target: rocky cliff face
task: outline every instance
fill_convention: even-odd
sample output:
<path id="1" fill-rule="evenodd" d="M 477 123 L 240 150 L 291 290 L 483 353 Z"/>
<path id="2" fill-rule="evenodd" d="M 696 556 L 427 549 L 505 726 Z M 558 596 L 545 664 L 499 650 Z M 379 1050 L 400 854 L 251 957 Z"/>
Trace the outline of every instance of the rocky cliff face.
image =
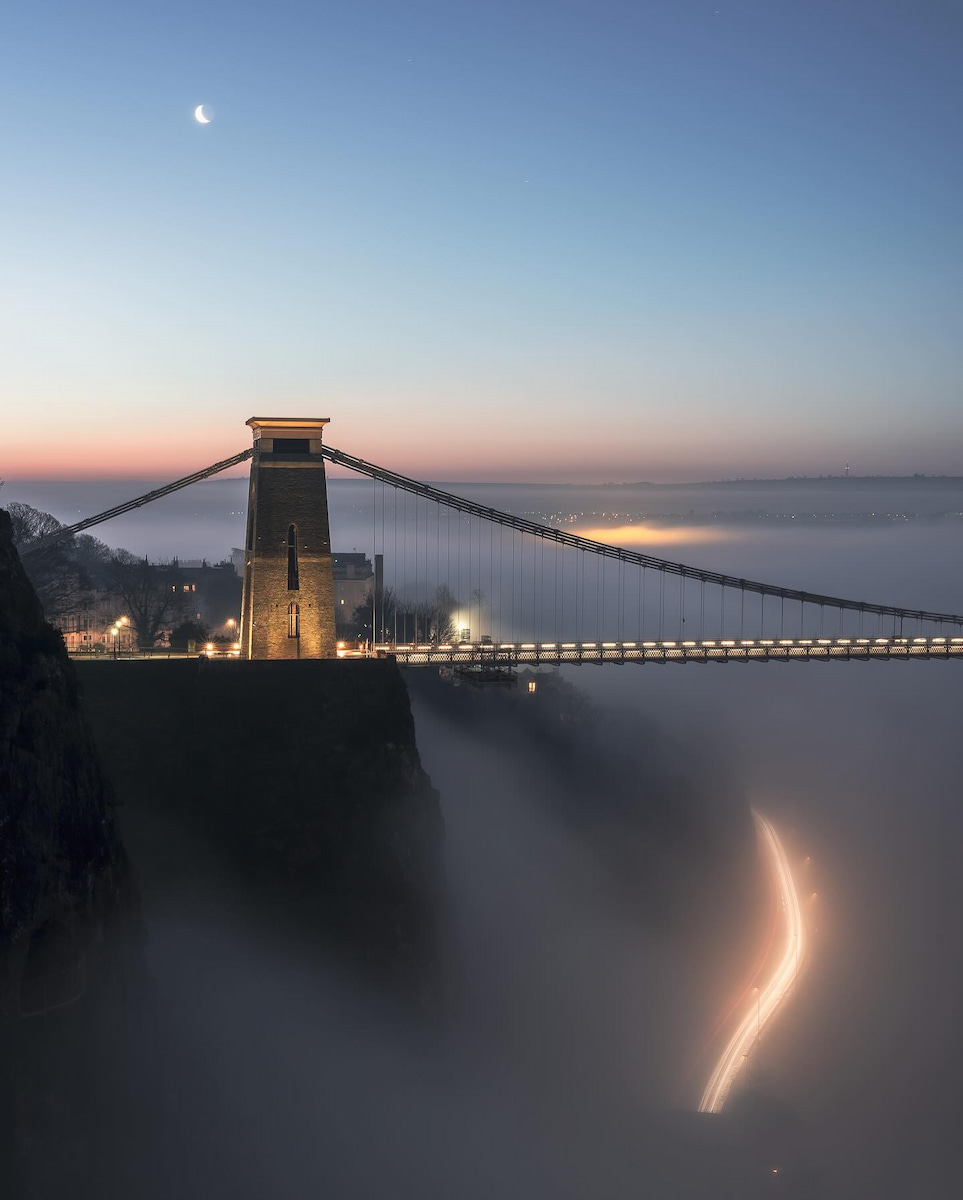
<path id="1" fill-rule="evenodd" d="M 128 862 L 115 826 L 112 797 L 81 710 L 77 681 L 59 634 L 48 625 L 11 542 L 9 517 L 0 509 L 0 1028 L 2 1157 L 6 1168 L 15 1163 L 19 1189 L 26 1194 L 54 1194 L 62 1181 L 88 1172 L 97 1119 L 124 1055 L 118 1041 L 129 988 L 137 977 L 139 960 L 138 908 Z"/>

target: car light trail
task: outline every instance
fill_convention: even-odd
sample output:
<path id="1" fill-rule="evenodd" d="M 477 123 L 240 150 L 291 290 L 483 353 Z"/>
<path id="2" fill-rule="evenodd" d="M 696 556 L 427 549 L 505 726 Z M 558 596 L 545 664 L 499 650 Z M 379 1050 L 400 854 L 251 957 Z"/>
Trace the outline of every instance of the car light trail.
<path id="1" fill-rule="evenodd" d="M 805 952 L 805 935 L 798 895 L 785 851 L 771 822 L 755 810 L 753 814 L 763 847 L 771 863 L 785 920 L 783 949 L 771 979 L 760 991 L 728 1042 L 708 1081 L 699 1105 L 699 1112 L 718 1113 L 724 1107 L 732 1087 L 752 1048 L 784 999 L 793 987 Z"/>

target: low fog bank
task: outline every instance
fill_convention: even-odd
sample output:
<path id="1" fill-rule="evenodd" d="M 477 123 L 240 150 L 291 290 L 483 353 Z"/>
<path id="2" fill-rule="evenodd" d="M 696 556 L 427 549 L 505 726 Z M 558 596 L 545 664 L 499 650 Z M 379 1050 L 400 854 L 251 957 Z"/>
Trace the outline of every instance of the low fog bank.
<path id="1" fill-rule="evenodd" d="M 556 722 L 558 703 L 549 695 L 452 688 L 427 674 L 408 673 L 421 757 L 441 794 L 447 832 L 448 899 L 445 1003 L 434 1021 L 420 1020 L 360 986 L 289 929 L 248 905 L 241 880 L 208 847 L 184 845 L 185 832 L 159 815 L 125 817 L 132 858 L 142 869 L 152 996 L 136 1034 L 151 1135 L 132 1167 L 145 1197 L 295 1195 L 450 1197 L 580 1197 L 754 1195 L 770 1184 L 768 1152 L 736 1126 L 694 1115 L 710 1019 L 744 973 L 759 909 L 760 880 L 751 823 L 738 791 L 632 707 L 617 722 L 586 712 L 576 696 L 563 692 L 562 711 L 584 713 L 576 722 Z"/>
<path id="2" fill-rule="evenodd" d="M 951 477 L 754 480 L 682 485 L 610 484 L 585 486 L 440 482 L 442 488 L 493 507 L 539 520 L 593 528 L 613 517 L 620 526 L 631 520 L 665 521 L 668 533 L 683 526 L 724 528 L 731 540 L 769 532 L 774 550 L 791 538 L 797 554 L 818 567 L 809 555 L 800 530 L 857 534 L 856 541 L 878 534 L 901 554 L 928 538 L 960 542 L 963 505 L 963 479 Z M 216 478 L 169 495 L 133 513 L 112 519 L 100 534 L 107 542 L 156 559 L 200 559 L 219 561 L 243 543 L 248 492 L 248 477 Z M 2 501 L 27 503 L 68 524 L 144 494 L 170 480 L 7 480 Z M 371 551 L 371 484 L 356 478 L 328 476 L 328 496 L 334 548 Z M 726 549 L 728 571 L 741 576 L 744 572 Z M 773 581 L 789 585 L 789 579 L 772 576 Z M 814 590 L 815 582 L 803 580 L 803 586 Z"/>

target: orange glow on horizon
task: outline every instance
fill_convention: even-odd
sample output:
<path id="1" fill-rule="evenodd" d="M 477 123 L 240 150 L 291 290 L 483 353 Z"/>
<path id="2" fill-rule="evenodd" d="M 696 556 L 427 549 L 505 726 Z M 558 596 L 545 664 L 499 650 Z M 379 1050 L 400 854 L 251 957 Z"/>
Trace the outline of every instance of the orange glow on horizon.
<path id="1" fill-rule="evenodd" d="M 585 529 L 579 528 L 575 530 L 580 536 L 614 546 L 657 546 L 713 543 L 733 540 L 735 535 L 730 531 L 712 526 L 681 525 L 677 526 L 661 526 L 648 522 L 636 524 Z"/>
<path id="2" fill-rule="evenodd" d="M 333 421 L 326 443 L 421 481 L 437 483 L 536 483 L 560 486 L 598 486 L 640 483 L 680 483 L 717 478 L 731 469 L 703 461 L 687 463 L 670 452 L 651 452 L 635 464 L 626 459 L 624 446 L 596 447 L 580 458 L 571 443 L 557 440 L 549 445 L 533 445 L 527 440 L 493 446 L 487 459 L 480 456 L 475 441 L 453 442 L 447 433 L 432 439 L 413 438 L 398 427 L 367 429 L 354 420 Z M 250 433 L 241 420 L 213 427 L 209 421 L 185 426 L 184 437 L 119 419 L 100 425 L 95 433 L 80 429 L 71 437 L 51 442 L 34 431 L 5 446 L 0 476 L 10 481 L 132 479 L 169 483 L 251 446 Z M 647 529 L 636 544 L 659 544 Z M 221 478 L 247 476 L 245 467 L 225 473 Z M 333 467 L 332 479 L 346 474 Z M 712 537 L 681 539 L 695 541 L 717 540 Z M 599 541 L 612 537 L 609 530 Z"/>
<path id="3" fill-rule="evenodd" d="M 128 479 L 167 482 L 183 477 L 245 448 L 246 443 L 239 438 L 236 445 L 220 450 L 213 447 L 205 454 L 202 448 L 174 451 L 168 446 L 151 447 L 148 438 L 144 442 L 131 446 L 100 447 L 97 454 L 87 453 L 83 447 L 58 447 L 40 458 L 33 449 L 18 455 L 15 451 L 5 454 L 3 465 L 3 477 L 10 481 L 80 481 Z M 220 478 L 236 477 L 245 479 L 248 473 L 246 463 L 243 468 L 224 472 Z"/>

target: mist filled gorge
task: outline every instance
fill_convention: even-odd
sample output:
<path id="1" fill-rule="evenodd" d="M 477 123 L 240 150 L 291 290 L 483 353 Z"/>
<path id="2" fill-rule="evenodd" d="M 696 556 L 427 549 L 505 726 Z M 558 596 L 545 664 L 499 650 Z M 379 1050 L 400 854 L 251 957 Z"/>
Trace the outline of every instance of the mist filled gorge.
<path id="1" fill-rule="evenodd" d="M 630 1194 L 639 1171 L 695 1188 L 730 1161 L 725 1149 L 688 1162 L 701 1137 L 693 1111 L 721 998 L 739 987 L 763 927 L 764 895 L 751 820 L 737 788 L 722 782 L 712 760 L 693 766 L 660 727 L 635 715 L 613 720 L 565 680 L 540 676 L 538 691 L 458 688 L 433 676 L 407 676 L 421 762 L 439 793 L 444 824 L 444 885 L 432 887 L 434 906 L 403 939 L 418 979 L 397 971 L 375 938 L 376 970 L 363 958 L 369 923 L 350 922 L 354 945 L 345 955 L 327 915 L 310 912 L 311 882 L 292 892 L 272 874 L 249 878 L 247 854 L 238 859 L 180 817 L 125 810 L 121 820 L 136 867 L 143 870 L 154 1029 L 145 1069 L 172 1101 L 151 1113 L 167 1152 L 151 1166 L 156 1185 L 188 1195 L 227 1179 L 234 1194 L 255 1196 L 273 1187 L 295 1192 L 323 1183 L 340 1194 L 579 1196 L 598 1187 L 598 1155 L 606 1158 L 607 1195 Z M 110 763 L 115 725 L 100 708 L 94 722 Z M 432 873 L 433 861 L 420 855 L 416 874 Z M 383 853 L 377 842 L 367 849 L 375 866 Z M 418 937 L 433 942 L 432 955 L 418 950 Z M 411 824 L 398 832 L 413 847 Z M 740 1160 L 727 1168 L 748 1176 Z"/>

